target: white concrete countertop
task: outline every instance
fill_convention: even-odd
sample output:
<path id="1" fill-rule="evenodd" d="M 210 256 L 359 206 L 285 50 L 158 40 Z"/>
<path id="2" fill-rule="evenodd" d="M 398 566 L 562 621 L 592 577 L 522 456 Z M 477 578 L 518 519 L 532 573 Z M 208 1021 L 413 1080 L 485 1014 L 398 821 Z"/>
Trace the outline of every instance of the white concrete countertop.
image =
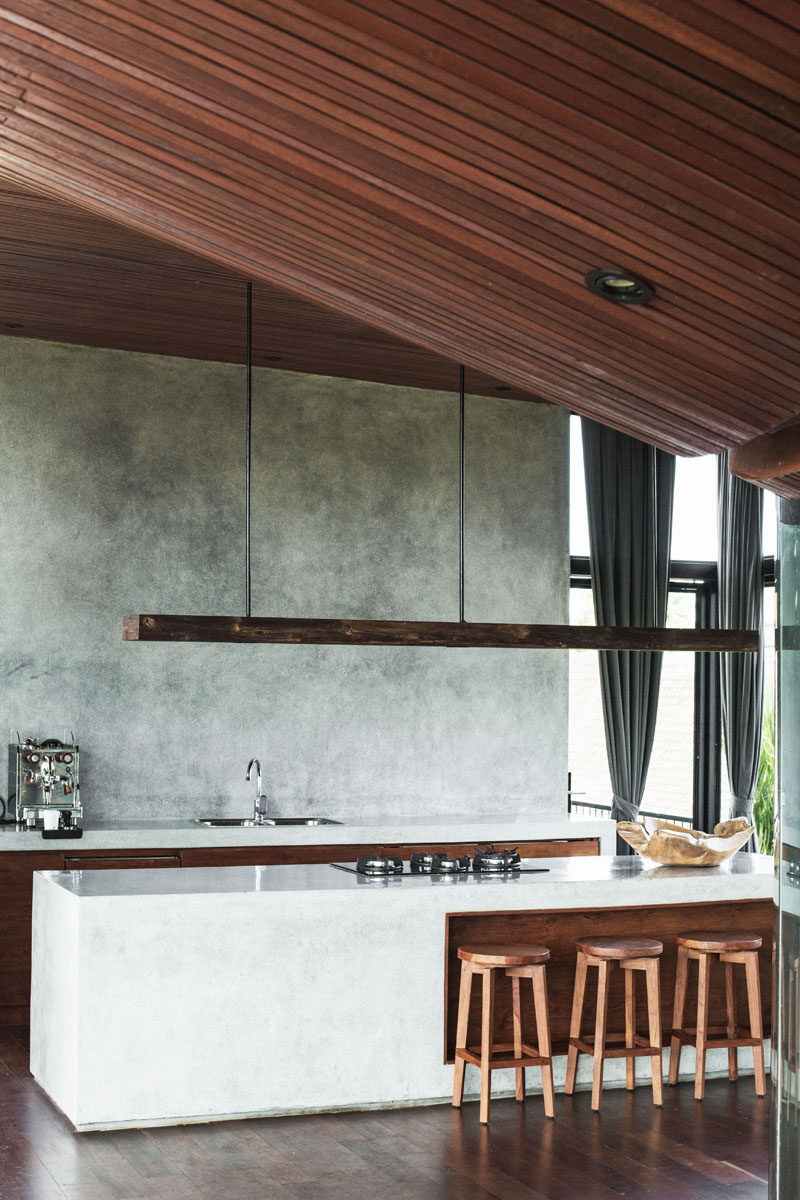
<path id="1" fill-rule="evenodd" d="M 38 1082 L 78 1129 L 170 1124 L 234 1117 L 445 1101 L 452 1086 L 452 1068 L 443 1063 L 446 916 L 451 913 L 679 905 L 707 902 L 769 898 L 772 893 L 772 858 L 739 853 L 729 864 L 716 869 L 661 868 L 636 858 L 589 857 L 534 860 L 548 872 L 509 878 L 366 880 L 325 865 L 35 873 L 31 1018 L 31 1069 Z M 608 1083 L 625 1079 L 620 1059 L 607 1064 Z M 589 1065 L 581 1062 L 578 1084 L 591 1078 Z M 563 1058 L 554 1063 L 557 1087 L 563 1080 Z M 467 1094 L 474 1094 L 478 1072 L 471 1072 Z M 508 1084 L 498 1071 L 494 1087 L 506 1091 Z"/>
<path id="2" fill-rule="evenodd" d="M 502 908 L 533 907 L 546 910 L 596 906 L 690 903 L 772 897 L 774 866 L 771 856 L 740 853 L 718 868 L 664 867 L 636 857 L 596 856 L 526 860 L 522 863 L 542 872 L 491 876 L 468 872 L 458 877 L 435 877 L 423 874 L 398 877 L 367 877 L 337 869 L 328 864 L 186 868 L 176 873 L 157 869 L 55 872 L 38 873 L 54 885 L 80 900 L 96 899 L 249 896 L 276 900 L 315 893 L 356 894 L 385 905 L 390 892 L 403 904 L 406 893 L 425 893 L 441 912 Z"/>
<path id="3" fill-rule="evenodd" d="M 99 821 L 84 821 L 82 838 L 73 840 L 44 840 L 39 831 L 19 830 L 14 825 L 0 825 L 0 851 L 61 851 L 77 854 L 84 850 L 184 848 L 195 847 L 324 845 L 422 843 L 463 843 L 494 841 L 513 846 L 520 840 L 601 837 L 601 854 L 614 851 L 615 824 L 612 820 L 563 815 L 542 815 L 521 812 L 504 815 L 399 815 L 377 818 L 368 822 L 315 826 L 207 827 L 186 819 Z"/>

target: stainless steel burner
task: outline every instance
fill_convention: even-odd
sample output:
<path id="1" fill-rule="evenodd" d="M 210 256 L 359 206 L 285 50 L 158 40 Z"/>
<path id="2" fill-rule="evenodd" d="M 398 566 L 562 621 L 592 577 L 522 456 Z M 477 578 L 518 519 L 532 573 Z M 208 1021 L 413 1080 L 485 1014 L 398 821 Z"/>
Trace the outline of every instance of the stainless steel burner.
<path id="1" fill-rule="evenodd" d="M 491 845 L 478 850 L 473 859 L 468 855 L 451 859 L 445 851 L 414 854 L 407 865 L 400 857 L 364 856 L 355 863 L 330 863 L 334 869 L 358 875 L 360 883 L 367 884 L 371 882 L 391 886 L 401 883 L 403 879 L 423 876 L 433 883 L 457 883 L 461 881 L 468 885 L 484 879 L 488 882 L 492 879 L 498 882 L 517 880 L 524 874 L 547 873 L 550 868 L 532 865 L 534 860 L 521 860 L 517 848 L 509 850 L 496 850 Z"/>
<path id="2" fill-rule="evenodd" d="M 360 874 L 380 876 L 403 874 L 403 860 L 399 857 L 386 857 L 370 856 L 358 858 L 356 864 L 356 872 Z"/>
<path id="3" fill-rule="evenodd" d="M 483 848 L 479 848 L 473 857 L 472 864 L 473 870 L 477 872 L 498 873 L 519 871 L 521 867 L 521 858 L 517 848 L 497 850 L 490 844 Z"/>
<path id="4" fill-rule="evenodd" d="M 451 859 L 446 852 L 437 852 L 433 853 L 416 853 L 411 855 L 410 868 L 412 874 L 453 875 L 463 873 L 469 870 L 470 862 L 469 856 Z"/>

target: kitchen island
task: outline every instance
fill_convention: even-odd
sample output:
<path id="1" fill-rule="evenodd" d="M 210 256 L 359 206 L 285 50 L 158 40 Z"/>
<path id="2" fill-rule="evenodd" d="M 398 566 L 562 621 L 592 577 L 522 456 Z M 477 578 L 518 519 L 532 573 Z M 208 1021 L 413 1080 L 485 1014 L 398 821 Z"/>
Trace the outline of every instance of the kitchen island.
<path id="1" fill-rule="evenodd" d="M 449 965 L 464 929 L 474 938 L 520 922 L 541 941 L 562 939 L 551 966 L 551 1015 L 556 1043 L 564 1006 L 562 994 L 575 958 L 565 945 L 581 921 L 593 931 L 624 930 L 635 920 L 665 938 L 665 968 L 669 957 L 668 932 L 694 926 L 718 928 L 737 923 L 770 934 L 773 864 L 768 857 L 740 854 L 723 867 L 705 870 L 649 866 L 639 858 L 594 857 L 537 860 L 544 873 L 499 877 L 368 879 L 323 864 L 94 872 L 40 872 L 35 877 L 30 1069 L 42 1087 L 79 1130 L 177 1123 L 223 1118 L 442 1101 L 452 1087 L 452 1068 L 447 1065 L 448 1013 L 454 986 Z M 769 942 L 761 956 L 765 1011 L 769 1013 Z M 709 1055 L 709 1070 L 725 1069 L 725 1052 Z M 609 1064 L 607 1082 L 620 1078 L 624 1068 L 619 1061 Z M 685 1050 L 682 1072 L 690 1075 L 694 1065 Z M 498 1072 L 494 1089 L 503 1091 L 506 1072 Z M 563 1081 L 563 1061 L 556 1061 L 556 1085 Z"/>

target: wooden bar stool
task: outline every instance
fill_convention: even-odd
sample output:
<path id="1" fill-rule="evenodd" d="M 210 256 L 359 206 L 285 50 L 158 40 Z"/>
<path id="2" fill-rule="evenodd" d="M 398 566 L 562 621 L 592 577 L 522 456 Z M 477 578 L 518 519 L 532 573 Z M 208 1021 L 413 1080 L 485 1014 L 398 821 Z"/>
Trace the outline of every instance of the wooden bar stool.
<path id="1" fill-rule="evenodd" d="M 463 1101 L 465 1068 L 467 1063 L 477 1066 L 481 1071 L 480 1123 L 488 1124 L 492 1070 L 515 1068 L 517 1102 L 525 1100 L 525 1066 L 541 1066 L 545 1115 L 554 1118 L 554 1094 L 545 966 L 551 954 L 547 948 L 534 944 L 516 945 L 472 944 L 459 948 L 458 957 L 462 961 L 456 1039 L 453 1107 L 460 1108 Z M 511 977 L 514 1044 L 493 1042 L 495 977 L 500 970 Z M 524 977 L 532 981 L 538 1047 L 534 1048 L 523 1040 L 520 982 Z M 481 1043 L 479 1047 L 466 1047 L 473 976 L 482 975 L 482 1010 Z"/>
<path id="2" fill-rule="evenodd" d="M 690 932 L 677 936 L 678 952 L 669 1072 L 669 1084 L 677 1084 L 682 1044 L 690 1044 L 696 1047 L 695 1098 L 702 1101 L 704 1095 L 706 1052 L 712 1048 L 728 1048 L 728 1078 L 738 1079 L 738 1046 L 753 1046 L 753 1053 L 756 1093 L 760 1096 L 766 1095 L 766 1085 L 761 1000 L 758 966 L 758 952 L 762 944 L 761 936 L 734 930 Z M 726 1007 L 726 1026 L 708 1026 L 710 963 L 715 955 L 725 967 Z M 749 1016 L 749 1033 L 737 1027 L 733 964 L 745 965 Z M 696 1027 L 683 1026 L 689 959 L 698 960 L 698 993 Z"/>
<path id="3" fill-rule="evenodd" d="M 662 1049 L 660 1006 L 659 960 L 664 945 L 658 940 L 636 936 L 624 937 L 602 936 L 582 939 L 577 942 L 577 958 L 565 1090 L 568 1095 L 574 1092 L 579 1052 L 591 1054 L 594 1060 L 591 1107 L 596 1111 L 600 1109 L 604 1060 L 611 1058 L 626 1058 L 626 1088 L 631 1091 L 635 1086 L 635 1057 L 651 1057 L 653 1100 L 658 1107 L 663 1104 Z M 615 963 L 625 971 L 625 1033 L 610 1034 L 606 1031 L 610 973 Z M 598 967 L 597 1003 L 594 1035 L 580 1036 L 587 974 L 589 966 Z M 635 970 L 645 973 L 648 1011 L 649 1040 L 636 1033 Z M 607 1043 L 624 1042 L 622 1046 L 607 1047 Z"/>

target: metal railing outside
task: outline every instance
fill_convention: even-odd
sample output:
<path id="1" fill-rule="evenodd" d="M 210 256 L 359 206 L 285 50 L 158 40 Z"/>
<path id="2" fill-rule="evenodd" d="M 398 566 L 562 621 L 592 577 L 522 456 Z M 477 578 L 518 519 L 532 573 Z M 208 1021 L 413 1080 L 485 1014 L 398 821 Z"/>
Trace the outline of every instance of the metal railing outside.
<path id="1" fill-rule="evenodd" d="M 590 804 L 574 801 L 568 798 L 568 812 L 587 817 L 609 817 L 611 813 L 611 806 L 596 803 Z M 640 810 L 639 816 L 667 820 L 675 824 L 689 828 L 693 828 L 693 818 L 669 813 L 646 810 Z"/>

